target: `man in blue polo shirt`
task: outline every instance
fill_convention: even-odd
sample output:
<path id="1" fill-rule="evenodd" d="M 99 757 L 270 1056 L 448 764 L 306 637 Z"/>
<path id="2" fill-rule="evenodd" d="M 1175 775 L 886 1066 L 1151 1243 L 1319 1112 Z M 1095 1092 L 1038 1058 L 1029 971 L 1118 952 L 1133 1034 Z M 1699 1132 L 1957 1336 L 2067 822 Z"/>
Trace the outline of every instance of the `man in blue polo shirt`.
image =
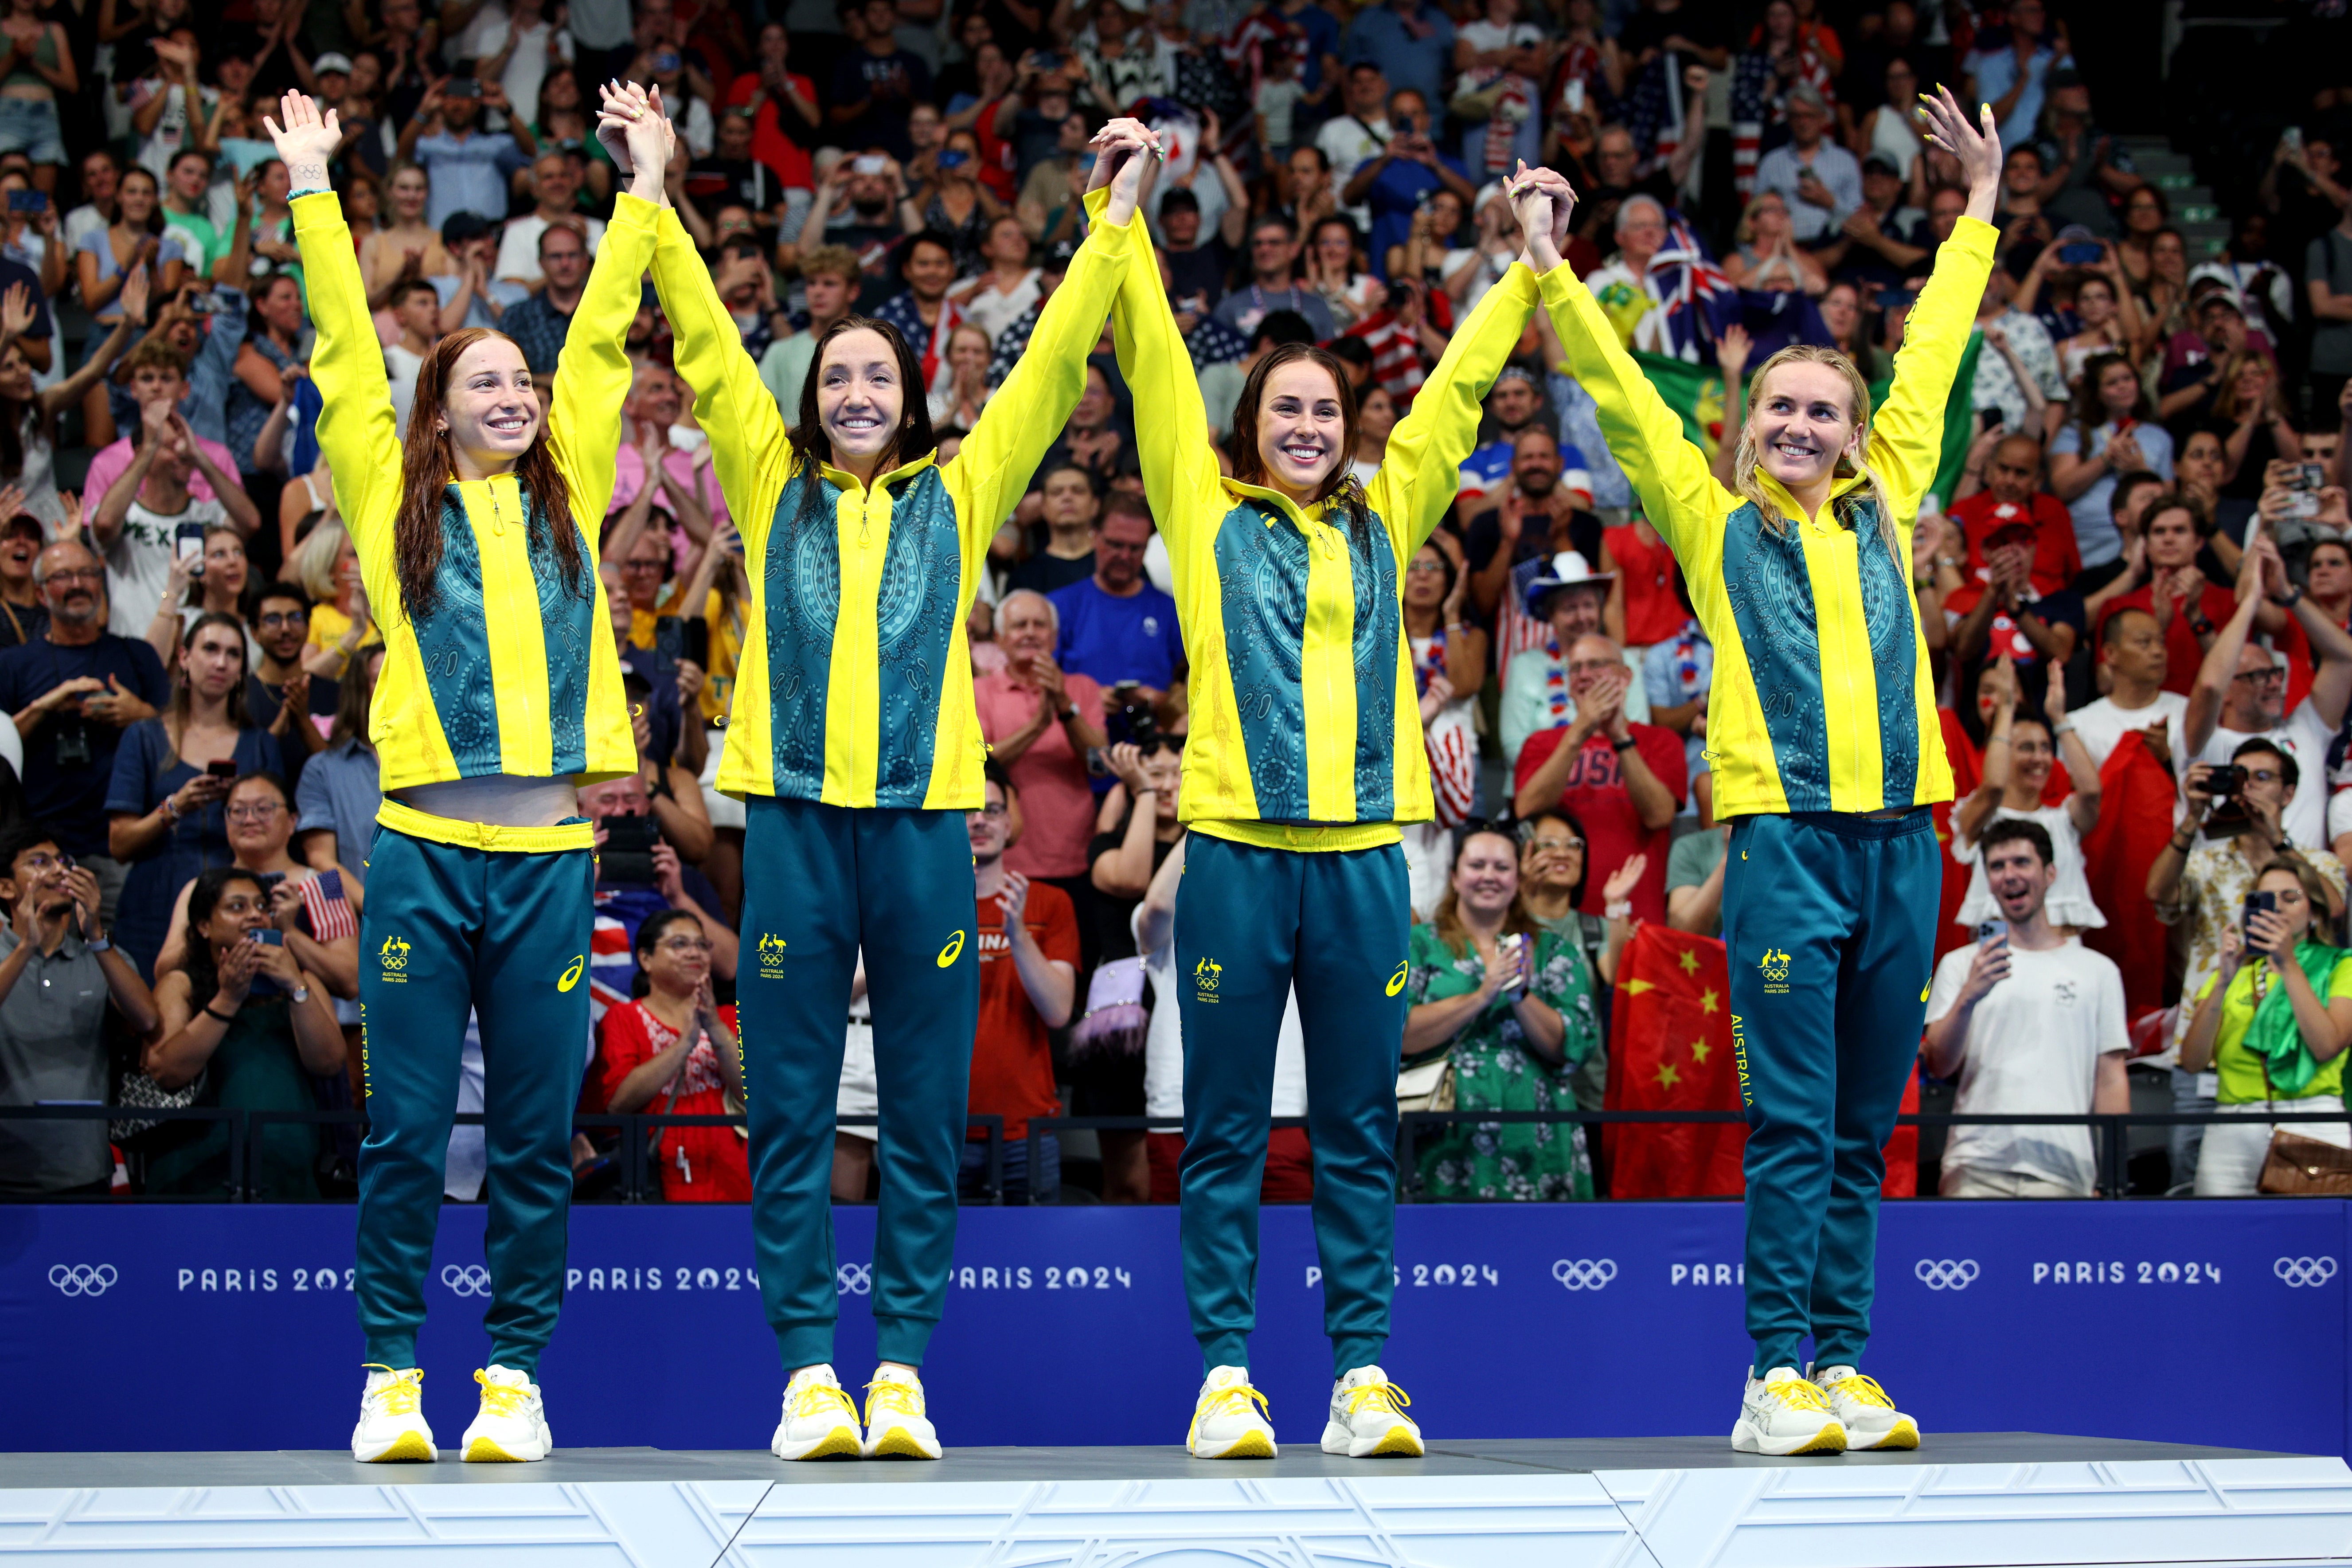
<path id="1" fill-rule="evenodd" d="M 1060 617 L 1056 658 L 1064 671 L 1086 674 L 1108 689 L 1125 681 L 1138 682 L 1142 699 L 1157 703 L 1185 667 L 1173 598 L 1147 581 L 1142 569 L 1154 526 L 1141 498 L 1115 492 L 1097 532 L 1094 575 L 1049 595 Z"/>

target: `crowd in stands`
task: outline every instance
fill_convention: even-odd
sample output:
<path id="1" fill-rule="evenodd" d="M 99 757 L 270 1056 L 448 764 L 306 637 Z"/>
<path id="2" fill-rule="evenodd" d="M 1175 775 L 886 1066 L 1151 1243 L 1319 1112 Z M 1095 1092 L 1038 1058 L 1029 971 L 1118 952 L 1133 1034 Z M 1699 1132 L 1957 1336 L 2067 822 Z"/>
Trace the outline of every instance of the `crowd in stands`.
<path id="1" fill-rule="evenodd" d="M 683 135 L 667 189 L 789 425 L 809 416 L 812 345 L 853 311 L 891 322 L 919 351 L 944 462 L 1013 365 L 1084 233 L 1088 138 L 1109 116 L 1139 113 L 1173 149 L 1146 207 L 1164 280 L 1221 437 L 1250 365 L 1277 344 L 1323 342 L 1350 367 L 1367 477 L 1454 328 L 1516 258 L 1501 176 L 1520 159 L 1561 169 L 1580 192 L 1568 259 L 1728 476 L 1748 368 L 1789 342 L 1834 343 L 1877 383 L 1964 200 L 1954 160 L 1920 141 L 1913 97 L 1939 82 L 1992 108 L 2007 153 L 1997 258 L 1948 429 L 1948 468 L 1909 531 L 1917 607 L 1959 798 L 1936 811 L 1949 860 L 1921 1071 L 1948 1109 L 1995 1112 L 2235 1110 L 2244 1125 L 2147 1134 L 2129 1177 L 2140 1190 L 2253 1191 L 2273 1106 L 2341 1110 L 2352 976 L 2345 942 L 2352 645 L 2352 85 L 2266 92 L 2271 158 L 2222 195 L 2231 237 L 2206 255 L 2109 123 L 2160 124 L 2150 103 L 2095 103 L 2097 9 L 2021 0 L 8 0 L 0 31 L 0 1102 L 346 1110 L 359 1072 L 358 929 L 378 786 L 367 712 L 383 650 L 320 449 L 289 182 L 259 122 L 289 87 L 337 109 L 346 141 L 333 168 L 401 414 L 440 334 L 490 326 L 520 343 L 545 396 L 618 184 L 586 104 L 597 81 L 656 82 Z M 1438 820 L 1404 828 L 1414 915 L 1403 1069 L 1444 1060 L 1460 1110 L 1599 1110 L 1610 1081 L 1612 977 L 1644 925 L 1717 931 L 1728 827 L 1713 817 L 1707 741 L 1714 650 L 1540 311 L 1491 392 L 1453 511 L 1402 577 Z M 985 808 L 970 814 L 982 991 L 971 1109 L 1003 1121 L 1002 1190 L 1017 1199 L 1173 1200 L 1183 1072 L 1171 967 L 1188 673 L 1167 553 L 1142 494 L 1132 400 L 1105 333 L 1076 409 L 997 531 L 967 633 L 990 764 Z M 601 565 L 637 731 L 638 773 L 581 791 L 603 847 L 581 1110 L 723 1114 L 742 1105 L 734 1035 L 744 807 L 712 788 L 743 648 L 750 571 L 650 284 L 627 343 L 635 368 Z M 226 1122 L 0 1121 L 0 1194 L 221 1193 Z M 1595 1129 L 1528 1121 L 1432 1131 L 1410 1179 L 1432 1198 L 1561 1200 L 1606 1194 Z M 2096 1173 L 2087 1130 L 1969 1127 L 1935 1142 L 1948 1195 L 2087 1195 Z M 281 1123 L 259 1141 L 246 1185 L 273 1198 L 349 1194 L 357 1145 L 344 1131 Z M 643 1152 L 671 1201 L 748 1195 L 740 1129 L 670 1126 Z M 846 1034 L 840 1113 L 874 1114 L 861 976 Z M 835 1197 L 869 1195 L 875 1128 L 839 1130 Z M 1308 1194 L 1305 1132 L 1275 1131 L 1267 1196 Z M 607 1190 L 625 1150 L 603 1130 L 575 1141 L 583 1194 Z M 2309 59 L 2352 59 L 2341 7 L 2306 7 Z M 1306 1107 L 1296 1009 L 1275 1074 L 1274 1115 Z M 1038 1138 L 1030 1120 L 1159 1117 L 1164 1125 Z M 449 1193 L 479 1193 L 479 1129 L 453 1137 Z M 478 1050 L 457 1106 L 480 1109 Z M 966 1185 L 989 1179 L 977 1125 Z"/>

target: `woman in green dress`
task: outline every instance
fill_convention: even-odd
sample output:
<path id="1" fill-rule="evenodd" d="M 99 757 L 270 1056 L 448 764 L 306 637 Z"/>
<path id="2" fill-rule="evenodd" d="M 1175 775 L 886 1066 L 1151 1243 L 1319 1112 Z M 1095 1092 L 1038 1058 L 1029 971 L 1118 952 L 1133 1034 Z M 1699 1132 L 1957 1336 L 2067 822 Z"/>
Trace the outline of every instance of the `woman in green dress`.
<path id="1" fill-rule="evenodd" d="M 1576 1065 L 1603 1047 L 1592 966 L 1577 944 L 1534 923 L 1519 897 L 1519 846 L 1508 832 L 1475 824 L 1458 843 L 1450 883 L 1431 922 L 1412 928 L 1403 1062 L 1414 1066 L 1450 1051 L 1457 1110 L 1576 1110 L 1579 1100 L 1569 1080 Z M 1591 1166 L 1581 1129 L 1570 1122 L 1455 1123 L 1422 1144 L 1416 1161 L 1424 1193 L 1433 1199 L 1552 1201 L 1591 1197 Z"/>
<path id="2" fill-rule="evenodd" d="M 203 1078 L 196 1105 L 278 1111 L 316 1110 L 310 1077 L 345 1070 L 345 1042 L 322 982 L 299 967 L 287 947 L 264 938 L 273 931 L 270 899 L 258 872 L 228 866 L 205 871 L 194 879 L 188 893 L 186 963 L 157 981 L 155 997 L 162 1026 L 143 1062 L 148 1075 L 168 1090 Z M 160 1132 L 165 1144 L 149 1161 L 147 1191 L 187 1194 L 222 1192 L 228 1183 L 228 1121 L 168 1123 Z M 279 1123 L 265 1127 L 250 1147 L 245 1184 L 264 1202 L 315 1199 L 319 1130 L 314 1124 Z"/>

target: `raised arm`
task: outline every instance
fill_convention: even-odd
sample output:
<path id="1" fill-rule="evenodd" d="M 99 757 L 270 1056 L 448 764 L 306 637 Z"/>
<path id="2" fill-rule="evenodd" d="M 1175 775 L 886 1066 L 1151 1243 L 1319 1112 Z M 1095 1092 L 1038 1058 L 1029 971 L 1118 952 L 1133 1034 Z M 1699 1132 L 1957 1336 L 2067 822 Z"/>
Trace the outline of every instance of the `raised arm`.
<path id="1" fill-rule="evenodd" d="M 1556 330 L 1571 375 L 1594 398 L 1598 421 L 1612 455 L 1643 501 L 1644 513 L 1691 574 L 1721 547 L 1717 523 L 1736 503 L 1730 493 L 1714 481 L 1706 457 L 1685 437 L 1680 417 L 1670 409 L 1619 342 L 1617 334 L 1583 283 L 1570 270 L 1552 266 L 1538 281 L 1542 300 Z M 1556 174 L 1538 172 L 1554 189 L 1555 235 L 1575 199 Z"/>
<path id="2" fill-rule="evenodd" d="M 1443 357 L 1415 396 L 1409 414 L 1394 426 L 1381 466 L 1369 489 L 1372 508 L 1389 528 L 1404 559 L 1431 536 L 1455 496 L 1461 465 L 1475 446 L 1483 401 L 1520 336 L 1537 297 L 1536 275 L 1525 265 L 1516 261 L 1451 336 Z"/>
<path id="3" fill-rule="evenodd" d="M 1137 406 L 1150 413 L 1136 421 L 1138 453 L 1150 510 L 1170 549 L 1180 556 L 1195 526 L 1213 521 L 1226 510 L 1219 467 L 1195 370 L 1173 315 L 1152 247 L 1140 239 L 1129 247 L 1111 317 L 1117 359 Z M 1108 193 L 1094 193 L 1087 198 L 1090 213 L 1102 211 Z"/>
<path id="4" fill-rule="evenodd" d="M 289 92 L 281 100 L 282 121 L 264 120 L 289 172 L 297 242 L 302 254 L 310 312 L 318 334 L 310 367 L 323 402 L 318 430 L 319 446 L 331 462 L 338 505 L 362 560 L 390 548 L 389 530 L 400 498 L 402 459 L 382 348 L 371 316 L 352 237 L 328 179 L 327 163 L 341 141 L 335 110 L 321 115 L 309 96 Z"/>
<path id="5" fill-rule="evenodd" d="M 1948 88 L 1933 98 L 1921 94 L 1928 142 L 1957 156 L 1969 181 L 1969 203 L 1937 256 L 1936 268 L 1908 319 L 1889 395 L 1874 415 L 1868 456 L 1899 519 L 1910 517 L 1935 477 L 1941 452 L 1946 405 L 1990 267 L 1998 234 L 1991 226 L 2002 155 L 1991 111 L 1980 110 L 1980 123 L 1972 126 Z"/>
<path id="6" fill-rule="evenodd" d="M 1089 231 L 1061 285 L 1044 307 L 1029 341 L 1013 369 L 985 406 L 945 477 L 954 498 L 967 562 L 976 563 L 1024 489 L 1045 450 L 1061 433 L 1086 386 L 1087 364 L 1122 280 L 1130 249 L 1150 252 L 1148 232 L 1135 222 L 1140 190 L 1159 159 L 1156 137 L 1133 120 L 1115 120 L 1094 138 L 1097 151 L 1094 187 L 1088 194 Z"/>

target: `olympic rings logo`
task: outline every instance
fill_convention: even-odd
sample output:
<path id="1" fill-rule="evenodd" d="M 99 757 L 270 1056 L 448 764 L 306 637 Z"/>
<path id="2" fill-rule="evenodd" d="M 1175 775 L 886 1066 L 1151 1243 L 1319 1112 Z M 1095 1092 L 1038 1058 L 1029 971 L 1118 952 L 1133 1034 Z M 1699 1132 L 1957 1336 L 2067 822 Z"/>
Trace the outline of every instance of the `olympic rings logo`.
<path id="1" fill-rule="evenodd" d="M 1551 1267 L 1551 1276 L 1567 1289 L 1572 1291 L 1602 1289 L 1615 1279 L 1619 1268 L 1612 1259 L 1558 1259 Z"/>
<path id="2" fill-rule="evenodd" d="M 47 1280 L 66 1297 L 89 1296 L 94 1297 L 101 1295 L 118 1281 L 119 1275 L 113 1265 L 59 1265 L 51 1266 Z"/>
<path id="3" fill-rule="evenodd" d="M 1979 1277 L 1980 1268 L 1975 1259 L 1920 1259 L 1915 1266 L 1915 1277 L 1933 1290 L 1963 1290 Z"/>
<path id="4" fill-rule="evenodd" d="M 458 1266 L 453 1265 L 445 1266 L 440 1276 L 442 1283 L 456 1295 L 487 1297 L 491 1296 L 491 1282 L 487 1268 L 480 1266 Z"/>
<path id="5" fill-rule="evenodd" d="M 2273 1264 L 2273 1275 L 2291 1288 L 2318 1287 L 2330 1279 L 2337 1273 L 2338 1265 L 2333 1257 L 2280 1257 Z"/>
<path id="6" fill-rule="evenodd" d="M 867 1295 L 871 1289 L 871 1269 L 869 1265 L 856 1263 L 841 1264 L 836 1270 L 837 1294 Z"/>

